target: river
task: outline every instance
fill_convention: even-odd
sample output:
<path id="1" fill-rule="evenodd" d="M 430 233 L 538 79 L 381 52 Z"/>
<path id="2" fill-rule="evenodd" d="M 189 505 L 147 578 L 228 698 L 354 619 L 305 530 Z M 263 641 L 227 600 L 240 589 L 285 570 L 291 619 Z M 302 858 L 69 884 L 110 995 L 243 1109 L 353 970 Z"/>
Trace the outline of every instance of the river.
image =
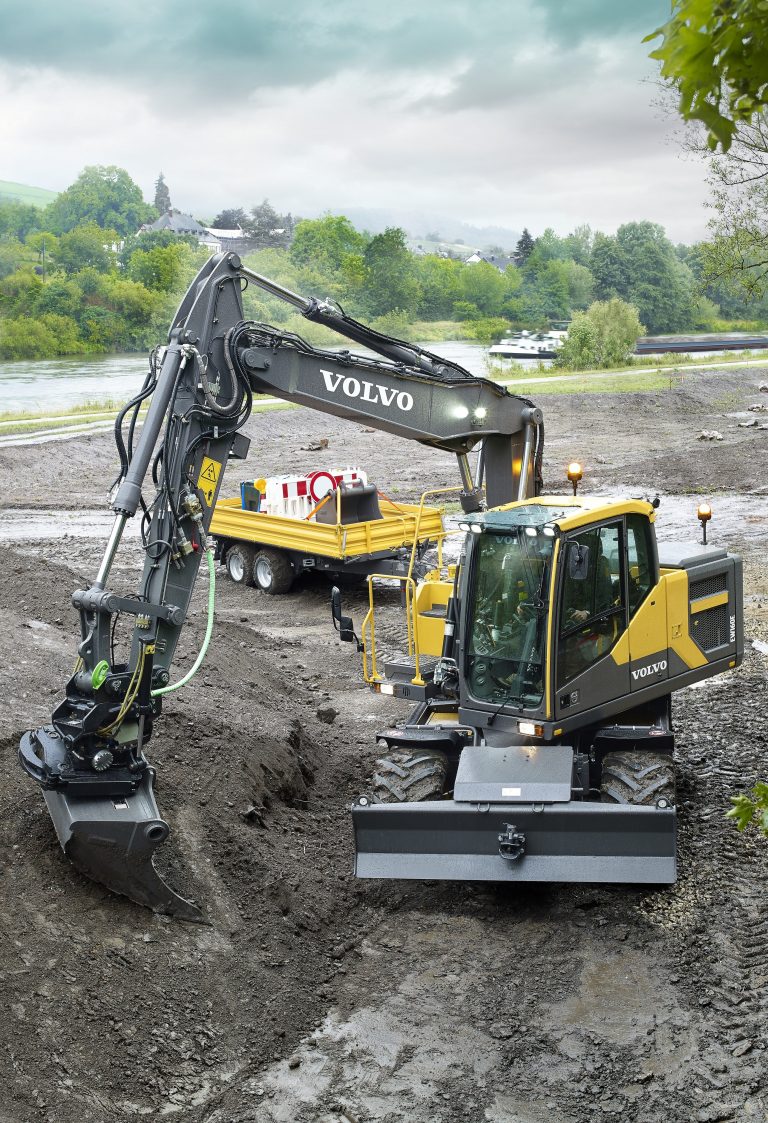
<path id="1" fill-rule="evenodd" d="M 0 362 L 0 387 L 2 394 L 0 412 L 26 412 L 36 414 L 48 414 L 110 399 L 119 402 L 127 401 L 140 387 L 148 367 L 147 355 L 141 354 L 116 354 L 86 357 L 61 358 L 49 360 Z M 487 347 L 466 340 L 422 344 L 426 349 L 462 365 L 476 375 L 484 376 L 488 373 L 486 365 Z M 536 360 L 522 360 L 520 365 L 536 367 Z"/>

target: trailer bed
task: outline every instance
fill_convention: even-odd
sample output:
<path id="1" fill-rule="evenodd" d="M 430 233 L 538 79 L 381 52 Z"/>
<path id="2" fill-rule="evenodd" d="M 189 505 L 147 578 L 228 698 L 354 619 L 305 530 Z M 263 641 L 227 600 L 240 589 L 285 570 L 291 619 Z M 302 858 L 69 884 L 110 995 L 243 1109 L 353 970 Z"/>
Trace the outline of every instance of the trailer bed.
<path id="1" fill-rule="evenodd" d="M 219 539 L 252 543 L 277 549 L 347 562 L 357 557 L 382 555 L 404 548 L 412 548 L 415 539 L 419 544 L 442 539 L 445 535 L 441 508 L 397 503 L 381 498 L 380 503 L 381 519 L 351 523 L 319 523 L 312 519 L 308 520 L 244 510 L 240 498 L 218 500 L 215 507 L 209 532 Z"/>

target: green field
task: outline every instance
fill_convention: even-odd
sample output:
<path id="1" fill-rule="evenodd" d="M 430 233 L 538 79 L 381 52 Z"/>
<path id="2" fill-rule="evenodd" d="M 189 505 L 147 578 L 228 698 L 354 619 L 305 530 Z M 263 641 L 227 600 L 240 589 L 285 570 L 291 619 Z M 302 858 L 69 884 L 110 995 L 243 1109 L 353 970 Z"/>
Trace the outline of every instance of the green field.
<path id="1" fill-rule="evenodd" d="M 19 202 L 40 207 L 44 207 L 55 199 L 58 193 L 54 191 L 13 182 L 0 180 L 0 201 L 8 201 Z"/>

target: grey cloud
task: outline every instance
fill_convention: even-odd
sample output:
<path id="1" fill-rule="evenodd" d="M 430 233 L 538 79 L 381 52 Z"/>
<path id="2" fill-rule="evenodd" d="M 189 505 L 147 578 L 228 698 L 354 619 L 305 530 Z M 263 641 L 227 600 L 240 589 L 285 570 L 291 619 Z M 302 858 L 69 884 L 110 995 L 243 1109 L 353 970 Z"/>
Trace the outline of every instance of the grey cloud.
<path id="1" fill-rule="evenodd" d="M 397 0 L 385 6 L 341 0 L 330 5 L 298 0 L 230 0 L 217 4 L 195 0 L 165 0 L 159 4 L 118 0 L 107 4 L 93 0 L 73 0 L 67 4 L 34 6 L 23 0 L 0 0 L 3 31 L 0 41 L 0 56 L 17 65 L 48 66 L 68 72 L 102 74 L 125 79 L 151 79 L 164 85 L 171 82 L 206 93 L 206 82 L 213 79 L 237 90 L 268 85 L 310 85 L 347 68 L 379 69 L 429 65 L 427 59 L 453 57 L 465 46 L 468 37 L 481 37 L 477 15 L 469 3 L 440 4 L 432 0 L 416 5 Z M 217 86 L 209 91 L 213 97 L 222 91 Z"/>
<path id="2" fill-rule="evenodd" d="M 0 57 L 16 65 L 50 67 L 70 74 L 102 76 L 113 80 L 150 83 L 166 95 L 220 102 L 233 94 L 280 86 L 309 87 L 351 69 L 382 75 L 440 72 L 463 60 L 473 64 L 455 99 L 473 100 L 472 83 L 480 84 L 489 62 L 512 69 L 515 56 L 542 30 L 564 53 L 558 72 L 570 71 L 568 52 L 587 39 L 618 35 L 637 22 L 649 31 L 656 15 L 634 19 L 628 14 L 639 6 L 616 4 L 614 0 L 445 0 L 337 0 L 325 4 L 301 0 L 223 0 L 215 5 L 208 0 L 110 0 L 70 0 L 57 4 L 30 5 L 28 0 L 0 0 Z M 554 73 L 546 58 L 541 61 L 546 75 Z"/>
<path id="3" fill-rule="evenodd" d="M 635 39 L 637 46 L 643 38 L 670 17 L 670 0 L 645 0 L 641 3 L 624 0 L 616 0 L 612 3 L 606 3 L 602 0 L 539 0 L 538 6 L 546 21 L 547 33 L 559 42 L 565 44 L 575 44 L 592 39 L 609 39 L 620 37 L 626 40 Z"/>

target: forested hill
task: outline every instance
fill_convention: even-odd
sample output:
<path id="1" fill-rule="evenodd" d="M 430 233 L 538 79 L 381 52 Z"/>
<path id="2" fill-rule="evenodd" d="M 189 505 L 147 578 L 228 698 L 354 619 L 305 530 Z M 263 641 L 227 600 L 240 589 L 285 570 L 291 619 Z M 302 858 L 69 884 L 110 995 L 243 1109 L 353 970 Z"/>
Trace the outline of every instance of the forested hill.
<path id="1" fill-rule="evenodd" d="M 0 204 L 7 202 L 13 202 L 33 205 L 39 207 L 44 207 L 53 201 L 56 197 L 57 193 L 51 190 L 8 181 L 0 180 Z"/>
<path id="2" fill-rule="evenodd" d="M 266 203 L 249 211 L 229 208 L 212 220 L 215 226 L 239 225 L 250 235 L 248 263 L 301 293 L 337 299 L 349 311 L 395 334 L 412 334 L 415 320 L 424 339 L 430 322 L 442 322 L 442 331 L 489 341 L 514 328 L 536 329 L 614 297 L 633 304 L 646 331 L 656 333 L 719 329 L 736 320 L 768 320 L 768 300 L 752 305 L 727 290 L 701 284 L 705 247 L 673 246 L 660 226 L 644 221 L 626 223 L 612 236 L 582 226 L 563 238 L 548 229 L 535 238 L 525 229 L 510 261 L 491 245 L 472 263 L 438 252 L 410 251 L 403 230 L 393 227 L 374 235 L 359 230 L 342 214 L 297 222 L 277 213 Z M 115 167 L 86 167 L 74 184 L 44 205 L 0 199 L 0 359 L 19 359 L 94 352 L 145 350 L 164 338 L 178 299 L 210 251 L 197 238 L 163 230 L 137 233 L 171 205 L 167 186 L 159 177 L 154 207 L 146 203 L 140 189 L 125 170 Z M 312 335 L 313 326 L 294 316 L 286 305 L 260 299 L 249 289 L 247 314 Z"/>

